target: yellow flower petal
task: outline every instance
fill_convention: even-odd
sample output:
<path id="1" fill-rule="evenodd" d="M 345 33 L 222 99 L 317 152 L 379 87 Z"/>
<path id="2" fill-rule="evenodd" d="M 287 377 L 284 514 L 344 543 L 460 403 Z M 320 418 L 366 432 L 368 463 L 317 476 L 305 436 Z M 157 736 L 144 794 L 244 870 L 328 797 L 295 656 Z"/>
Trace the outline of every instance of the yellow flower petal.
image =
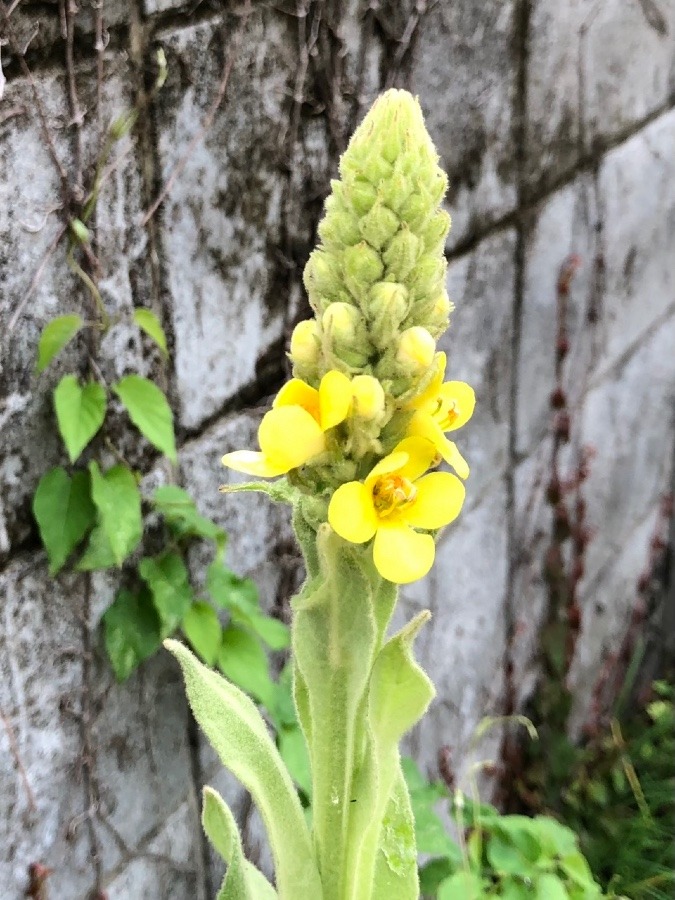
<path id="1" fill-rule="evenodd" d="M 458 449 L 455 443 L 450 441 L 444 435 L 439 442 L 437 448 L 443 458 L 455 471 L 459 477 L 465 480 L 469 477 L 470 469 L 468 464 Z"/>
<path id="2" fill-rule="evenodd" d="M 336 533 L 346 540 L 355 543 L 363 543 L 372 538 L 375 533 L 378 521 L 370 490 L 362 483 L 354 481 L 343 484 L 336 490 L 331 499 L 328 511 L 328 519 L 329 523 Z"/>
<path id="3" fill-rule="evenodd" d="M 397 452 L 395 451 L 390 454 L 378 462 L 365 479 L 365 485 L 370 489 L 376 480 L 380 477 L 384 475 L 399 471 L 408 461 L 409 457 L 407 452 Z"/>
<path id="4" fill-rule="evenodd" d="M 443 402 L 443 407 L 455 405 L 457 415 L 453 417 L 446 423 L 439 419 L 439 424 L 443 431 L 453 431 L 463 426 L 472 417 L 475 406 L 475 392 L 467 383 L 456 381 L 443 383 L 439 391 L 439 397 Z"/>
<path id="5" fill-rule="evenodd" d="M 405 525 L 400 524 L 391 526 L 378 528 L 373 547 L 373 554 L 375 566 L 382 577 L 397 584 L 404 584 L 417 580 L 427 574 L 433 563 L 435 552 L 434 540 L 430 535 L 417 533 Z"/>
<path id="6" fill-rule="evenodd" d="M 465 498 L 465 489 L 463 484 L 455 475 L 445 472 L 433 472 L 417 480 L 415 484 L 416 494 L 414 501 L 400 510 L 400 516 L 408 524 L 415 527 L 427 529 L 438 529 L 450 523 L 458 516 Z"/>
<path id="7" fill-rule="evenodd" d="M 352 399 L 352 392 L 351 383 L 348 377 L 339 371 L 330 371 L 321 379 L 319 390 L 319 420 L 323 431 L 336 426 L 345 420 L 350 410 Z"/>
<path id="8" fill-rule="evenodd" d="M 222 464 L 234 470 L 261 477 L 275 477 L 288 471 L 288 469 L 282 466 L 275 465 L 266 457 L 261 452 L 242 450 L 244 451 L 235 451 L 227 454 L 222 457 Z"/>
<path id="9" fill-rule="evenodd" d="M 273 403 L 273 408 L 296 405 L 301 407 L 311 414 L 310 415 L 319 423 L 319 392 L 315 389 L 300 379 L 294 378 L 285 383 L 278 393 Z"/>
<path id="10" fill-rule="evenodd" d="M 399 474 L 413 482 L 426 472 L 437 458 L 438 454 L 434 443 L 425 436 L 407 436 L 394 449 L 393 453 L 404 452 L 408 454 L 408 460 L 401 468 Z"/>
<path id="11" fill-rule="evenodd" d="M 429 385 L 422 394 L 414 398 L 407 404 L 405 408 L 412 409 L 421 409 L 425 410 L 429 408 L 431 412 L 436 406 L 437 398 L 445 376 L 447 361 L 447 355 L 443 352 L 436 353 L 435 364 L 435 373 Z"/>
<path id="12" fill-rule="evenodd" d="M 301 406 L 279 406 L 266 413 L 259 428 L 258 437 L 262 452 L 273 466 L 278 466 L 283 472 L 300 466 L 326 450 L 325 438 L 317 421 Z"/>
<path id="13" fill-rule="evenodd" d="M 470 468 L 454 443 L 447 439 L 436 421 L 426 413 L 417 410 L 408 426 L 407 431 L 409 436 L 422 437 L 431 442 L 437 451 L 448 464 L 452 466 L 461 478 L 466 479 L 470 473 Z"/>

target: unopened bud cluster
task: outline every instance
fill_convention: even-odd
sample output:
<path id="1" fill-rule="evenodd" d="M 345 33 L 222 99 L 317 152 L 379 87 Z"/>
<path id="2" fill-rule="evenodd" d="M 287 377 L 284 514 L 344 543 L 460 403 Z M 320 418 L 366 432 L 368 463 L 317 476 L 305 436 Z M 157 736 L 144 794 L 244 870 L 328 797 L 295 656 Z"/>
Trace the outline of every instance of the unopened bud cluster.
<path id="1" fill-rule="evenodd" d="M 452 307 L 445 288 L 446 265 L 444 247 L 451 217 L 439 207 L 447 187 L 447 178 L 438 164 L 438 156 L 425 127 L 419 103 L 405 91 L 390 90 L 378 100 L 355 133 L 340 163 L 341 180 L 334 180 L 318 230 L 321 243 L 311 255 L 304 272 L 304 283 L 316 318 L 298 323 L 291 338 L 290 355 L 295 376 L 317 387 L 323 374 L 336 369 L 355 379 L 366 375 L 378 381 L 381 392 L 361 381 L 355 411 L 369 410 L 380 431 L 413 397 L 422 393 L 438 368 L 435 341 L 447 328 Z"/>

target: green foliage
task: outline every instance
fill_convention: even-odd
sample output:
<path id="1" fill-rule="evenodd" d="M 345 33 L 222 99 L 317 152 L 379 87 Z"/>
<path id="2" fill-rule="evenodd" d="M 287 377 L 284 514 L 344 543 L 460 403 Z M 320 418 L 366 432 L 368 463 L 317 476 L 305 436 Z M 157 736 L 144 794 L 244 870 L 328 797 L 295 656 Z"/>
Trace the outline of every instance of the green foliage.
<path id="1" fill-rule="evenodd" d="M 72 479 L 61 466 L 44 473 L 39 483 L 33 501 L 33 510 L 49 560 L 49 575 L 55 575 L 61 568 L 94 523 L 96 512 L 90 494 L 89 474 L 83 471 L 75 472 Z"/>
<path id="2" fill-rule="evenodd" d="M 106 412 L 106 394 L 104 389 L 97 381 L 89 381 L 82 388 L 74 375 L 65 375 L 54 392 L 54 402 L 59 430 L 64 441 L 71 462 L 74 463 L 101 427 L 104 421 Z"/>
<path id="3" fill-rule="evenodd" d="M 38 346 L 38 356 L 36 366 L 36 372 L 41 374 L 61 351 L 74 337 L 83 326 L 84 322 L 81 316 L 77 314 L 70 314 L 57 317 L 49 322 L 43 329 Z"/>
<path id="4" fill-rule="evenodd" d="M 189 643 L 206 664 L 213 666 L 217 659 L 222 642 L 222 629 L 215 609 L 206 602 L 196 602 L 191 604 L 183 618 L 182 629 Z"/>
<path id="5" fill-rule="evenodd" d="M 134 312 L 133 317 L 135 322 L 141 330 L 147 334 L 157 345 L 160 349 L 165 357 L 168 355 L 166 336 L 160 322 L 155 314 L 150 310 L 143 308 L 137 308 Z"/>
<path id="6" fill-rule="evenodd" d="M 277 897 L 277 893 L 256 867 L 245 859 L 236 822 L 231 812 L 220 795 L 210 787 L 205 787 L 202 820 L 204 830 L 227 867 L 226 875 L 217 900 L 272 900 Z"/>
<path id="7" fill-rule="evenodd" d="M 155 652 L 161 644 L 159 616 L 152 604 L 148 589 L 142 589 L 135 593 L 122 588 L 117 594 L 114 602 L 103 616 L 105 646 L 116 676 L 119 681 L 125 681 L 138 666 L 142 662 Z"/>
<path id="8" fill-rule="evenodd" d="M 268 707 L 283 744 L 299 782 L 307 786 L 307 764 L 291 701 L 289 714 L 290 683 L 277 684 L 270 675 L 268 652 L 286 649 L 290 642 L 288 626 L 262 613 L 254 581 L 237 576 L 225 566 L 226 532 L 199 512 L 189 492 L 173 484 L 161 486 L 146 500 L 138 489 L 142 474 L 131 470 L 105 430 L 110 391 L 120 399 L 134 425 L 152 445 L 174 463 L 177 458 L 172 411 L 163 392 L 153 381 L 132 373 L 108 386 L 99 367 L 92 361 L 89 380 L 81 382 L 74 373 L 63 376 L 53 394 L 58 428 L 71 464 L 77 464 L 82 452 L 102 428 L 104 438 L 93 446 L 90 464 L 70 472 L 61 466 L 44 473 L 34 494 L 33 511 L 48 558 L 50 575 L 58 574 L 70 560 L 73 571 L 83 573 L 117 568 L 120 583 L 113 602 L 102 618 L 104 644 L 116 677 L 123 682 L 160 647 L 162 638 L 181 632 L 204 661 L 216 665 Z M 70 221 L 68 264 L 86 287 L 96 308 L 91 334 L 104 333 L 112 325 L 95 283 L 75 259 L 75 251 L 90 241 L 88 223 L 97 202 L 101 170 L 113 144 L 133 127 L 138 112 L 133 110 L 112 123 L 93 186 L 79 216 Z M 44 326 L 38 346 L 36 372 L 43 372 L 86 323 L 81 315 L 75 313 L 57 317 Z M 156 315 L 148 309 L 135 309 L 132 321 L 167 355 L 167 338 Z M 213 562 L 202 585 L 186 562 L 191 545 L 204 540 L 213 546 Z M 140 556 L 137 551 L 146 538 L 152 541 L 153 555 Z M 111 452 L 119 462 L 110 466 Z"/>
<path id="9" fill-rule="evenodd" d="M 420 884 L 423 896 L 447 900 L 465 900 L 471 898 L 497 897 L 507 900 L 592 900 L 604 896 L 581 850 L 575 832 L 551 818 L 544 816 L 501 815 L 493 806 L 470 801 L 459 792 L 452 794 L 443 782 L 428 782 L 411 760 L 404 760 L 403 766 L 411 798 L 419 851 L 433 857 L 420 869 Z M 450 838 L 437 811 L 440 803 L 445 803 L 459 837 L 459 844 Z"/>
<path id="10" fill-rule="evenodd" d="M 141 512 L 141 498 L 134 474 L 125 465 L 117 465 L 102 474 L 97 463 L 93 460 L 88 467 L 91 476 L 92 498 L 98 513 L 97 523 L 104 535 L 111 550 L 115 564 L 119 566 L 137 547 L 142 536 L 143 528 Z"/>
<path id="11" fill-rule="evenodd" d="M 173 415 L 163 392 L 152 381 L 137 375 L 128 375 L 112 386 L 113 390 L 119 397 L 126 409 L 132 422 L 149 442 L 173 462 L 177 460 L 173 423 Z"/>
<path id="12" fill-rule="evenodd" d="M 208 568 L 206 587 L 213 601 L 219 606 L 228 610 L 234 623 L 251 631 L 272 650 L 284 650 L 290 646 L 290 633 L 288 627 L 281 622 L 264 615 L 259 607 L 257 589 L 254 582 L 249 578 L 241 578 L 222 565 L 217 560 Z"/>
<path id="13" fill-rule="evenodd" d="M 185 647 L 174 641 L 167 641 L 166 646 L 177 658 L 183 670 L 188 698 L 195 717 L 223 762 L 250 792 L 266 826 L 274 859 L 277 888 L 281 896 L 322 898 L 322 888 L 315 862 L 311 840 L 302 809 L 292 782 L 262 718 L 253 703 L 241 690 L 201 664 Z"/>
<path id="14" fill-rule="evenodd" d="M 654 699 L 642 710 L 632 709 L 613 721 L 607 733 L 577 751 L 564 783 L 557 782 L 561 794 L 554 809 L 580 836 L 581 845 L 593 870 L 610 891 L 637 900 L 665 900 L 672 897 L 675 889 L 675 846 L 673 842 L 673 825 L 675 821 L 675 690 L 670 682 L 655 682 Z"/>
<path id="15" fill-rule="evenodd" d="M 226 543 L 226 536 L 225 531 L 210 520 L 198 513 L 194 500 L 190 496 L 188 492 L 175 485 L 167 485 L 158 488 L 153 495 L 152 500 L 157 510 L 163 517 L 173 536 L 178 539 L 189 538 L 204 538 L 214 542 L 218 551 L 218 556 L 222 557 Z"/>
<path id="16" fill-rule="evenodd" d="M 162 635 L 166 636 L 172 633 L 182 621 L 193 601 L 194 597 L 186 565 L 179 554 L 170 551 L 153 558 L 143 558 L 139 565 L 139 573 L 150 589 L 154 605 L 159 615 L 162 626 Z"/>

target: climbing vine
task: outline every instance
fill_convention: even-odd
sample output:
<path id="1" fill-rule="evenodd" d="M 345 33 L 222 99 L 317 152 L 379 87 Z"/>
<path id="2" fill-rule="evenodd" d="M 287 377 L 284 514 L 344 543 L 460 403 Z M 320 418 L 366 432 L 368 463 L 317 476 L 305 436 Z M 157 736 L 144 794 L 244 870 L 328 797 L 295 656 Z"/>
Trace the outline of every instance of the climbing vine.
<path id="1" fill-rule="evenodd" d="M 41 375 L 78 336 L 86 341 L 89 359 L 88 373 L 66 372 L 53 390 L 53 412 L 67 461 L 43 473 L 33 497 L 33 509 L 52 578 L 65 571 L 83 575 L 94 572 L 113 573 L 117 584 L 113 601 L 102 617 L 104 647 L 117 680 L 124 681 L 171 636 L 182 635 L 205 663 L 216 666 L 264 707 L 277 732 L 280 749 L 301 788 L 308 785 L 304 750 L 291 699 L 290 676 L 283 671 L 276 681 L 270 671 L 270 653 L 287 649 L 290 641 L 287 625 L 263 612 L 255 583 L 234 573 L 225 562 L 227 536 L 222 527 L 200 513 L 190 493 L 173 482 L 149 489 L 148 471 L 138 471 L 115 442 L 111 421 L 122 410 L 135 430 L 174 470 L 178 460 L 173 413 L 165 393 L 156 380 L 136 372 L 108 381 L 96 359 L 99 345 L 110 329 L 124 321 L 110 315 L 100 294 L 91 223 L 97 205 L 104 171 L 115 145 L 135 127 L 139 110 L 134 109 L 115 119 L 107 131 L 89 189 L 66 226 L 66 262 L 91 299 L 89 316 L 71 310 L 50 320 L 42 329 L 37 348 L 36 374 Z M 162 323 L 152 309 L 134 308 L 125 324 L 144 334 L 156 347 L 165 363 L 170 357 Z M 205 570 L 197 573 L 187 559 L 196 543 L 211 545 L 211 560 Z M 166 76 L 166 62 L 160 50 L 155 91 L 161 89 Z"/>

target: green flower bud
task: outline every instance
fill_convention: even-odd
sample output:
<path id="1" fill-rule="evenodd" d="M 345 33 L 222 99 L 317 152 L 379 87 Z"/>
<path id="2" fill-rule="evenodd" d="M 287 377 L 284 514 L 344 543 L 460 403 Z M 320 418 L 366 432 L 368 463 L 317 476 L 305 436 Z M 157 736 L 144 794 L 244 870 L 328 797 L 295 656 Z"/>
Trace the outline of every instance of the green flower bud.
<path id="1" fill-rule="evenodd" d="M 380 183 L 378 190 L 379 199 L 388 207 L 400 216 L 400 211 L 410 196 L 414 188 L 414 180 L 395 169 L 390 178 Z"/>
<path id="2" fill-rule="evenodd" d="M 411 287 L 411 292 L 415 299 L 419 299 L 427 307 L 431 309 L 437 296 L 443 289 L 447 265 L 445 257 L 430 254 L 422 256 L 410 274 L 409 282 Z"/>
<path id="3" fill-rule="evenodd" d="M 376 347 L 383 349 L 391 345 L 399 332 L 401 324 L 408 314 L 410 304 L 406 288 L 401 284 L 390 282 L 377 282 L 370 290 L 368 297 L 366 313 L 368 319 L 370 336 Z"/>
<path id="4" fill-rule="evenodd" d="M 294 328 L 290 342 L 290 357 L 294 363 L 304 366 L 315 366 L 319 361 L 321 338 L 318 323 L 313 318 L 299 322 Z"/>
<path id="5" fill-rule="evenodd" d="M 420 240 L 404 225 L 392 240 L 383 255 L 387 278 L 404 284 L 414 267 L 420 252 Z"/>
<path id="6" fill-rule="evenodd" d="M 360 233 L 363 239 L 367 241 L 370 246 L 377 250 L 381 250 L 391 240 L 398 230 L 400 222 L 396 214 L 378 201 L 372 208 L 361 220 L 359 224 Z"/>
<path id="7" fill-rule="evenodd" d="M 351 246 L 361 241 L 361 233 L 357 216 L 352 213 L 339 198 L 333 195 L 327 199 L 325 207 L 328 215 L 323 219 L 318 228 L 318 234 L 325 245 L 337 244 L 339 246 Z"/>
<path id="8" fill-rule="evenodd" d="M 448 180 L 438 164 L 438 156 L 425 128 L 419 102 L 406 91 L 389 90 L 378 99 L 355 132 L 340 162 L 341 181 L 332 181 L 332 193 L 325 205 L 325 214 L 318 228 L 322 244 L 311 256 L 304 273 L 311 304 L 322 326 L 320 373 L 334 367 L 350 374 L 374 374 L 379 378 L 388 397 L 398 397 L 417 390 L 426 376 L 424 361 L 434 354 L 433 342 L 447 320 L 447 305 L 438 301 L 443 293 L 446 265 L 443 251 L 450 218 L 439 208 Z M 364 437 L 372 425 L 362 421 L 357 432 Z"/>
<path id="9" fill-rule="evenodd" d="M 451 222 L 450 216 L 445 210 L 438 210 L 425 225 L 421 232 L 421 238 L 424 245 L 425 253 L 432 254 L 437 254 L 444 251 L 446 238 L 450 228 Z"/>
<path id="10" fill-rule="evenodd" d="M 353 207 L 358 216 L 362 216 L 368 213 L 376 201 L 378 196 L 378 192 L 376 188 L 360 176 L 341 186 L 347 191 Z"/>
<path id="11" fill-rule="evenodd" d="M 411 195 L 402 206 L 400 213 L 402 219 L 413 231 L 417 231 L 421 229 L 434 210 L 434 205 L 430 203 L 426 189 Z"/>
<path id="12" fill-rule="evenodd" d="M 346 249 L 343 254 L 344 268 L 344 282 L 352 295 L 357 301 L 364 297 L 370 286 L 382 276 L 384 268 L 380 255 L 364 241 L 357 245 Z"/>
<path id="13" fill-rule="evenodd" d="M 340 295 L 343 286 L 339 264 L 336 258 L 324 249 L 318 249 L 313 251 L 305 268 L 303 278 L 304 284 L 309 296 L 310 303 L 315 311 L 322 311 L 326 303 Z"/>
<path id="14" fill-rule="evenodd" d="M 420 326 L 415 326 L 405 330 L 400 336 L 396 359 L 401 368 L 413 374 L 417 374 L 429 367 L 433 361 L 436 348 L 434 339 L 426 329 Z"/>
<path id="15" fill-rule="evenodd" d="M 323 346 L 324 358 L 328 369 L 336 368 L 349 371 L 361 368 L 367 364 L 371 349 L 362 315 L 356 307 L 342 302 L 335 302 L 328 306 L 322 316 Z"/>

